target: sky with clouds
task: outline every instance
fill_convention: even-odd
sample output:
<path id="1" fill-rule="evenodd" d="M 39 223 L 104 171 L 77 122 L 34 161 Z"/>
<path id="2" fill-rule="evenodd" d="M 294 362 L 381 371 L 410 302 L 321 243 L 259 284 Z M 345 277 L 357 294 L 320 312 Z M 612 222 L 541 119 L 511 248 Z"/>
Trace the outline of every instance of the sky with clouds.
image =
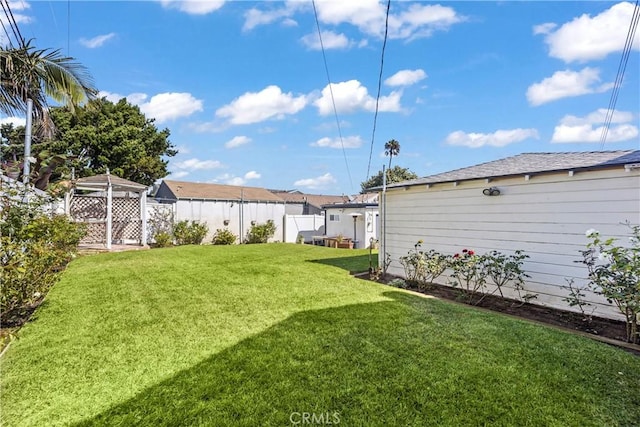
<path id="1" fill-rule="evenodd" d="M 169 161 L 170 179 L 299 190 L 311 193 L 354 194 L 360 190 L 360 183 L 379 171 L 388 160 L 384 155 L 384 143 L 392 138 L 400 142 L 400 156 L 392 162 L 425 176 L 525 152 L 542 152 L 639 149 L 640 104 L 640 30 L 636 34 L 605 145 L 600 142 L 634 7 L 634 3 L 593 1 L 495 2 L 430 2 L 392 1 L 387 19 L 386 2 L 326 0 L 307 1 L 113 1 L 17 1 L 9 3 L 23 35 L 40 48 L 55 48 L 76 58 L 90 70 L 103 97 L 115 101 L 125 97 L 161 128 L 168 128 L 179 154 Z M 387 36 L 381 80 L 380 76 L 385 22 Z M 17 120 L 0 116 L 0 121 Z"/>

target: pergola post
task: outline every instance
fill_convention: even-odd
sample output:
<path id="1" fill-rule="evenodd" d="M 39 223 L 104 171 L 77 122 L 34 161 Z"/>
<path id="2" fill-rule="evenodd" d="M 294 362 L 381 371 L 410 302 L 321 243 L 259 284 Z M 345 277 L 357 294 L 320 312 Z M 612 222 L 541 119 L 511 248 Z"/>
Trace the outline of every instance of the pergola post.
<path id="1" fill-rule="evenodd" d="M 112 188 L 112 184 L 109 178 L 107 189 L 107 213 L 106 236 L 106 247 L 109 251 L 112 246 Z"/>
<path id="2" fill-rule="evenodd" d="M 147 230 L 146 223 L 147 225 L 146 210 L 146 191 L 140 189 L 140 200 L 139 207 L 140 205 L 141 231 L 141 240 L 140 245 L 145 246 L 147 242 Z"/>

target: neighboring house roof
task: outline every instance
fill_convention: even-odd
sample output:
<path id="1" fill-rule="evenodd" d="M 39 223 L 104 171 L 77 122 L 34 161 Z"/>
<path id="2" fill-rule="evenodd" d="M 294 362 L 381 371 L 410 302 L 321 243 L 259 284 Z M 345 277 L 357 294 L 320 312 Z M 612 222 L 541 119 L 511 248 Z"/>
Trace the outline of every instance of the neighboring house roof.
<path id="1" fill-rule="evenodd" d="M 349 197 L 345 196 L 322 195 L 306 194 L 300 192 L 296 190 L 292 191 L 278 190 L 272 190 L 270 191 L 289 203 L 308 203 L 308 204 L 319 208 L 324 205 L 336 203 L 344 203 L 349 201 Z"/>
<path id="2" fill-rule="evenodd" d="M 125 191 L 146 190 L 149 186 L 118 177 L 112 174 L 100 174 L 94 176 L 86 177 L 77 179 L 74 184 L 77 187 L 82 189 L 99 190 L 106 190 L 110 181 L 113 191 Z"/>
<path id="3" fill-rule="evenodd" d="M 543 173 L 574 170 L 592 170 L 634 163 L 640 163 L 640 150 L 628 150 L 624 151 L 565 152 L 555 153 L 526 153 L 469 167 L 459 169 L 412 180 L 389 184 L 388 188 L 425 184 L 430 184 L 462 181 L 476 179 L 494 178 L 518 175 L 529 175 Z"/>
<path id="4" fill-rule="evenodd" d="M 377 204 L 378 202 L 378 197 L 379 199 L 378 193 L 366 193 L 364 194 L 358 194 L 351 197 L 349 201 L 352 203 L 371 204 Z"/>
<path id="5" fill-rule="evenodd" d="M 220 200 L 231 201 L 237 201 L 241 200 L 248 201 L 273 202 L 284 203 L 283 199 L 264 188 L 201 183 L 180 181 L 164 180 L 161 185 L 166 187 L 174 197 L 176 199 Z"/>

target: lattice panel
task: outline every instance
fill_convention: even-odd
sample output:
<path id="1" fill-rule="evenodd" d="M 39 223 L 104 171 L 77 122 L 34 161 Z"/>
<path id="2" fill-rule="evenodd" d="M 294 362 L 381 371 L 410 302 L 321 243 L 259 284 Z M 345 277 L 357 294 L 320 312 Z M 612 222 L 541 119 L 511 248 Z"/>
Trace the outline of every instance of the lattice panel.
<path id="1" fill-rule="evenodd" d="M 72 197 L 70 205 L 70 215 L 76 220 L 107 220 L 106 210 L 107 201 L 106 197 L 88 196 L 76 196 L 78 195 Z"/>
<path id="2" fill-rule="evenodd" d="M 70 207 L 71 216 L 77 221 L 84 222 L 87 226 L 87 235 L 82 239 L 82 243 L 104 243 L 106 239 L 107 205 L 107 198 L 99 196 L 82 196 L 74 195 L 71 200 Z M 140 218 L 140 206 L 138 198 L 124 197 L 117 197 L 112 199 L 112 241 L 121 242 L 130 240 L 141 241 L 142 237 L 142 222 Z"/>
<path id="3" fill-rule="evenodd" d="M 81 241 L 81 243 L 104 243 L 106 239 L 106 223 L 86 223 L 87 227 L 87 233 Z"/>
<path id="4" fill-rule="evenodd" d="M 113 220 L 112 227 L 112 237 L 114 241 L 135 240 L 141 241 L 141 227 L 139 198 L 120 197 L 122 198 L 113 198 L 112 203 L 112 216 Z"/>

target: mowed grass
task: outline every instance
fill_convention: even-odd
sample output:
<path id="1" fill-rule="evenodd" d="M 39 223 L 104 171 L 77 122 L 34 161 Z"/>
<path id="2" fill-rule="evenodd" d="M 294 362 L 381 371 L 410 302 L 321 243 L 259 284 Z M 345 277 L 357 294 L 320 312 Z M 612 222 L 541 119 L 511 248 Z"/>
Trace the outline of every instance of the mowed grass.
<path id="1" fill-rule="evenodd" d="M 73 261 L 31 323 L 27 324 L 2 358 L 1 422 L 2 426 L 101 425 L 185 426 L 204 425 L 284 426 L 301 421 L 304 412 L 344 425 L 420 425 L 608 426 L 640 424 L 640 358 L 610 346 L 540 326 L 409 293 L 351 277 L 347 270 L 367 270 L 369 253 L 303 245 L 273 244 L 225 247 L 195 246 L 82 257 Z"/>

